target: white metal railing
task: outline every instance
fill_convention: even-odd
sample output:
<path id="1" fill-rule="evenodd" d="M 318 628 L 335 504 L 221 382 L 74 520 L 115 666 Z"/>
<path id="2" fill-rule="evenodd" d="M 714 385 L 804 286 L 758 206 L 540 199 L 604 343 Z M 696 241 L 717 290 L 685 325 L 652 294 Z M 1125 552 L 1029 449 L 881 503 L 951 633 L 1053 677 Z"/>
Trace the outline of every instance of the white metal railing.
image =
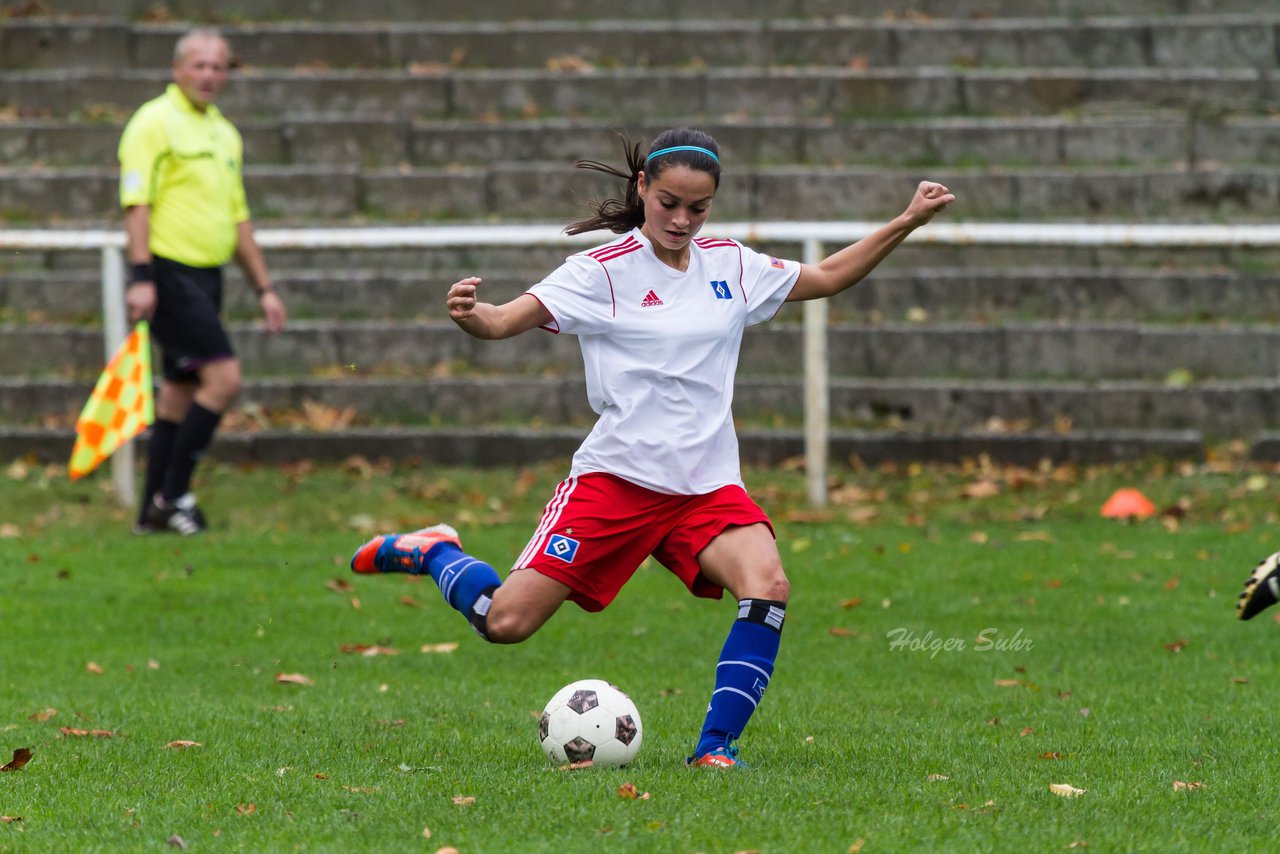
<path id="1" fill-rule="evenodd" d="M 908 242 L 943 245 L 997 245 L 1260 248 L 1280 246 L 1280 225 L 1009 223 L 939 223 L 932 223 L 908 236 Z M 592 245 L 612 236 L 601 232 L 568 237 L 559 225 L 463 225 L 459 226 L 265 229 L 255 234 L 263 249 L 367 249 L 518 245 Z M 109 359 L 127 335 L 124 301 L 124 230 L 71 230 L 19 229 L 0 231 L 0 250 L 97 250 L 101 252 L 104 352 Z M 825 299 L 804 304 L 805 450 L 808 500 L 816 506 L 827 503 L 828 427 L 827 307 Z M 801 244 L 805 263 L 818 263 L 824 256 L 824 245 L 852 243 L 879 227 L 881 223 L 853 222 L 716 223 L 707 231 L 746 242 L 769 241 Z M 129 443 L 112 457 L 113 482 L 121 502 L 134 502 L 134 451 Z"/>

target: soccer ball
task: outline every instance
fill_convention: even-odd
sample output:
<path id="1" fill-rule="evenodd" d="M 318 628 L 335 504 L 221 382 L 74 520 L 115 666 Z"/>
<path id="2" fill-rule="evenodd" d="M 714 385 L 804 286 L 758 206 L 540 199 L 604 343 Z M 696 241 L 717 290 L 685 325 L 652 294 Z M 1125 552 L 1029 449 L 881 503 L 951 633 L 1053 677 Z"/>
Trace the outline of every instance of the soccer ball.
<path id="1" fill-rule="evenodd" d="M 588 761 L 600 766 L 622 766 L 633 760 L 640 748 L 642 740 L 642 726 L 638 710 L 630 698 L 614 685 L 599 679 L 586 679 L 573 682 L 559 690 L 546 705 L 540 719 L 539 736 L 542 747 L 551 761 L 558 764 Z"/>

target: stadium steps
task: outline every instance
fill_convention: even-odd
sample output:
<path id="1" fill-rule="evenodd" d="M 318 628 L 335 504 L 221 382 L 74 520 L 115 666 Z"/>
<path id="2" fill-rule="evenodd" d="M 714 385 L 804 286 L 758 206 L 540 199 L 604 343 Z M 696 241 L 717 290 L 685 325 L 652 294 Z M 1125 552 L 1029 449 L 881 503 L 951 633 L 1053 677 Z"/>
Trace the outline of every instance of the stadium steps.
<path id="1" fill-rule="evenodd" d="M 345 5 L 331 0 L 231 0 L 218 6 L 243 67 L 220 103 L 245 132 L 258 227 L 292 223 L 359 224 L 567 219 L 582 213 L 581 199 L 606 188 L 573 169 L 575 159 L 617 160 L 616 126 L 644 136 L 678 121 L 711 127 L 732 163 L 716 211 L 721 219 L 878 219 L 896 213 L 922 174 L 948 181 L 966 200 L 958 218 L 1027 220 L 1270 221 L 1280 189 L 1276 159 L 1277 9 L 1248 0 L 922 0 L 892 19 L 878 3 L 795 0 L 700 9 L 664 0 L 628 4 L 630 32 L 584 0 L 552 0 L 537 22 L 522 4 L 435 2 L 429 24 L 410 0 Z M 1010 460 L 1095 460 L 1148 453 L 1196 457 L 1207 441 L 1275 431 L 1275 287 L 1280 251 L 905 246 L 868 283 L 832 302 L 834 456 L 945 460 L 985 452 Z M 440 294 L 458 276 L 480 272 L 495 295 L 513 295 L 558 263 L 565 249 L 464 249 L 431 251 L 271 253 L 269 260 L 298 322 L 271 340 L 246 322 L 253 304 L 234 275 L 228 305 L 248 376 L 243 413 L 313 405 L 359 409 L 358 429 L 320 434 L 302 427 L 225 435 L 218 452 L 242 459 L 417 453 L 441 461 L 521 461 L 569 453 L 587 422 L 575 341 L 540 334 L 501 344 L 472 342 L 441 318 Z M 25 225 L 118 225 L 112 162 L 122 120 L 167 80 L 168 53 L 186 22 L 153 22 L 152 4 L 122 0 L 107 19 L 90 0 L 52 0 L 60 17 L 7 20 L 0 33 L 0 218 Z M 0 448 L 70 447 L 67 431 L 28 426 L 68 419 L 102 357 L 94 253 L 20 253 L 0 259 L 0 346 L 8 377 L 21 370 L 38 379 L 0 381 L 7 402 Z M 798 312 L 789 306 L 774 325 L 749 333 L 738 394 L 745 457 L 774 460 L 799 453 Z M 173 0 L 165 6 L 177 18 L 202 19 L 204 5 Z M 445 399 L 475 414 L 450 417 Z M 796 258 L 798 246 L 764 248 Z"/>

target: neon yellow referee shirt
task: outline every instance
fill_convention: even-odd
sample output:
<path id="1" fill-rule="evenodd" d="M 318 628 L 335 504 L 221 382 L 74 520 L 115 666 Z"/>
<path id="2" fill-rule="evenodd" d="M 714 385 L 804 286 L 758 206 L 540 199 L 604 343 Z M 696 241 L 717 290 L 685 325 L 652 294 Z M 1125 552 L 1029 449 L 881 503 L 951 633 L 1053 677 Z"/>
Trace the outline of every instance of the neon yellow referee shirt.
<path id="1" fill-rule="evenodd" d="M 243 141 L 238 131 L 211 103 L 203 113 L 195 108 L 174 82 L 169 84 L 164 94 L 143 104 L 126 125 L 119 146 L 121 206 L 150 205 L 150 248 L 153 254 L 195 267 L 222 266 L 234 255 L 237 225 L 250 218 L 242 178 Z"/>

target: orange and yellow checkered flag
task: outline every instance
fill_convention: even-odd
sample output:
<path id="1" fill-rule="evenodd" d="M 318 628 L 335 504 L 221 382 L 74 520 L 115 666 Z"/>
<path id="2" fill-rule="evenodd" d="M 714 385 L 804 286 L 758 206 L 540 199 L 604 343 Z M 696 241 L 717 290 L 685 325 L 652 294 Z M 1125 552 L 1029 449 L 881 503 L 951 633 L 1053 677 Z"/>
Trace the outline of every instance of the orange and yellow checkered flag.
<path id="1" fill-rule="evenodd" d="M 144 321 L 138 323 L 108 363 L 77 421 L 76 428 L 77 436 L 68 471 L 72 480 L 89 473 L 121 446 L 135 437 L 154 421 L 154 405 L 151 366 L 151 351 L 148 324 Z"/>

